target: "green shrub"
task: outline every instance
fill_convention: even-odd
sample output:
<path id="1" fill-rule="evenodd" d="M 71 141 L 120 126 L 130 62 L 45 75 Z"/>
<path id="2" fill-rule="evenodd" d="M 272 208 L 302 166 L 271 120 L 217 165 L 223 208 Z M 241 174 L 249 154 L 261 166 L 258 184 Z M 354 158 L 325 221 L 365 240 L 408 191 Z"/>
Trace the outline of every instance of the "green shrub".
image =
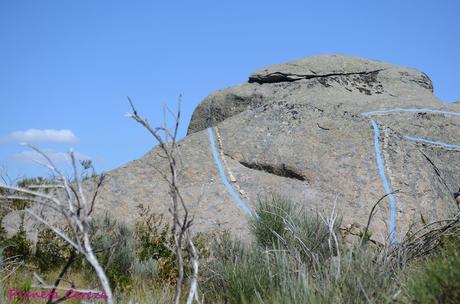
<path id="1" fill-rule="evenodd" d="M 314 263 L 319 263 L 330 258 L 331 254 L 336 256 L 339 249 L 330 234 L 328 226 L 321 217 L 319 213 L 300 209 L 297 215 L 290 224 L 289 245 L 290 248 L 297 248 L 301 255 L 304 262 L 308 263 L 310 268 L 311 267 L 315 266 Z M 339 245 L 340 247 L 340 233 L 339 229 L 341 221 L 338 218 L 335 222 L 333 229 L 334 233 L 338 239 Z M 330 246 L 329 243 L 329 239 L 331 236 Z"/>
<path id="2" fill-rule="evenodd" d="M 171 256 L 172 252 L 169 248 L 172 248 L 173 242 L 168 224 L 164 223 L 162 215 L 153 214 L 148 207 L 147 209 L 141 205 L 139 207 L 139 218 L 135 225 L 135 236 L 138 244 L 137 249 L 137 253 L 141 260 L 145 260 L 151 258 L 158 259 Z"/>
<path id="3" fill-rule="evenodd" d="M 330 250 L 328 242 L 329 236 L 329 229 L 327 225 L 317 212 L 313 212 L 294 207 L 292 202 L 285 198 L 278 196 L 273 196 L 270 200 L 264 201 L 260 201 L 256 208 L 258 218 L 253 218 L 251 227 L 252 232 L 258 245 L 268 248 L 281 246 L 283 248 L 300 253 L 303 261 L 308 262 L 311 266 L 330 255 Z M 339 236 L 340 219 L 334 224 L 334 232 Z M 334 252 L 338 249 L 333 241 L 332 244 Z"/>
<path id="4" fill-rule="evenodd" d="M 73 249 L 69 244 L 60 237 L 55 234 L 51 229 L 45 228 L 39 232 L 36 247 L 36 251 L 34 256 L 34 260 L 36 264 L 41 272 L 46 272 L 54 270 L 62 267 L 68 260 Z"/>
<path id="5" fill-rule="evenodd" d="M 313 257 L 318 261 L 318 256 L 325 257 L 330 254 L 327 243 L 329 234 L 328 227 L 317 214 L 312 215 L 301 210 L 297 210 L 289 200 L 276 196 L 267 201 L 260 201 L 256 208 L 258 218 L 251 221 L 251 230 L 254 236 L 254 243 L 246 245 L 234 239 L 227 232 L 221 235 L 211 248 L 211 257 L 206 266 L 205 279 L 203 283 L 206 290 L 213 290 L 215 294 L 222 294 L 224 300 L 230 303 L 252 303 L 256 301 L 267 303 L 305 303 L 317 298 L 315 287 L 310 284 L 311 275 L 310 271 Z"/>
<path id="6" fill-rule="evenodd" d="M 238 303 L 316 303 L 320 298 L 317 292 L 317 287 L 313 282 L 313 276 L 304 263 L 299 263 L 301 260 L 300 253 L 275 247 L 269 248 L 259 246 L 255 244 L 244 245 L 239 241 L 233 239 L 226 234 L 212 247 L 212 260 L 205 266 L 204 279 L 201 290 L 212 291 L 205 294 L 205 298 L 211 299 L 211 302 Z"/>
<path id="7" fill-rule="evenodd" d="M 245 245 L 226 234 L 217 239 L 211 250 L 211 256 L 204 268 L 202 288 L 213 292 L 204 295 L 215 302 L 236 303 L 370 303 L 386 303 L 396 291 L 393 269 L 383 255 L 369 247 L 348 248 L 342 243 L 339 233 L 339 221 L 335 222 L 334 232 L 338 237 L 338 246 L 332 242 L 332 248 L 328 248 L 330 234 L 328 226 L 319 214 L 295 208 L 289 200 L 275 197 L 269 201 L 261 202 L 256 208 L 259 218 L 252 221 L 253 243 Z"/>
<path id="8" fill-rule="evenodd" d="M 158 265 L 157 274 L 159 280 L 168 282 L 174 285 L 177 274 L 176 263 L 176 258 L 175 254 L 172 250 L 174 243 L 170 231 L 169 225 L 164 223 L 163 216 L 151 212 L 150 208 L 139 205 L 139 218 L 135 225 L 134 235 L 136 240 L 136 251 L 140 264 L 151 259 L 156 260 Z"/>
<path id="9" fill-rule="evenodd" d="M 4 217 L 0 215 L 0 247 L 5 245 L 6 240 L 8 239 L 6 229 L 4 228 L 2 224 L 3 218 Z"/>
<path id="10" fill-rule="evenodd" d="M 322 293 L 322 297 L 330 301 L 338 303 L 384 303 L 391 302 L 391 297 L 396 294 L 398 289 L 395 278 L 395 273 L 389 260 L 387 260 L 385 254 L 374 248 L 368 246 L 362 247 L 358 244 L 353 247 L 347 249 L 343 253 L 340 259 L 340 272 L 336 272 L 338 268 L 338 258 L 333 266 L 326 271 L 321 283 L 328 287 L 327 291 Z"/>
<path id="11" fill-rule="evenodd" d="M 457 238 L 457 242 L 447 243 L 433 256 L 428 258 L 424 261 L 420 261 L 413 266 L 406 280 L 405 291 L 407 295 L 404 302 L 411 303 L 460 303 L 460 244 Z"/>
<path id="12" fill-rule="evenodd" d="M 117 222 L 110 215 L 106 214 L 103 217 L 94 219 L 91 223 L 90 227 L 92 242 L 95 251 L 99 261 L 104 268 L 111 284 L 114 289 L 128 289 L 131 287 L 132 277 L 130 272 L 133 262 L 136 258 L 135 243 L 132 230 L 125 225 Z"/>
<path id="13" fill-rule="evenodd" d="M 157 260 L 152 257 L 150 257 L 150 258 L 142 260 L 138 258 L 135 259 L 131 267 L 132 276 L 137 279 L 146 280 L 154 278 L 158 276 L 159 274 L 159 264 L 158 260 Z"/>
<path id="14" fill-rule="evenodd" d="M 149 208 L 140 207 L 138 219 L 132 229 L 123 224 L 118 223 L 108 215 L 93 220 L 90 228 L 95 251 L 99 260 L 104 267 L 113 287 L 126 291 L 131 290 L 134 281 L 138 279 L 150 280 L 160 284 L 166 283 L 174 285 L 177 274 L 176 259 L 173 242 L 168 224 L 164 224 L 163 216 L 152 213 Z M 196 248 L 205 257 L 209 250 L 206 245 L 208 240 L 205 235 L 198 234 L 193 238 Z M 183 254 L 186 276 L 191 272 L 188 253 L 184 248 Z"/>
<path id="15" fill-rule="evenodd" d="M 283 239 L 287 232 L 286 221 L 292 220 L 294 216 L 294 211 L 291 203 L 287 200 L 279 196 L 275 196 L 268 200 L 259 201 L 255 211 L 259 215 L 252 220 L 251 230 L 258 244 L 265 247 L 269 247 Z"/>
<path id="16" fill-rule="evenodd" d="M 25 215 L 21 214 L 19 227 L 17 233 L 13 236 L 4 241 L 4 256 L 7 258 L 13 258 L 13 257 L 25 262 L 30 262 L 32 255 L 32 242 L 27 239 L 26 232 L 24 224 L 24 216 Z"/>
<path id="17" fill-rule="evenodd" d="M 208 298 L 214 295 L 221 295 L 230 303 L 240 303 L 243 301 L 249 301 L 261 287 L 267 287 L 268 269 L 264 267 L 264 261 L 257 247 L 250 248 L 258 252 L 254 252 L 244 247 L 240 241 L 233 239 L 227 232 L 218 238 L 214 243 L 211 252 L 212 257 L 206 266 L 205 280 L 203 286 L 203 290 L 212 290 L 212 294 L 207 295 Z"/>

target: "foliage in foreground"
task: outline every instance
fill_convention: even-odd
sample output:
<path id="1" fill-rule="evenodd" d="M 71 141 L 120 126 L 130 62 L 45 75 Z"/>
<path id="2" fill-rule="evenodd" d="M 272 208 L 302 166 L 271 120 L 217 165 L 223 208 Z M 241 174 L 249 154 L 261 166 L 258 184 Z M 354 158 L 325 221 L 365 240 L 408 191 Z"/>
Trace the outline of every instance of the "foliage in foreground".
<path id="1" fill-rule="evenodd" d="M 339 221 L 330 223 L 330 211 L 321 213 L 300 209 L 287 200 L 278 196 L 259 203 L 256 210 L 259 217 L 251 222 L 251 242 L 234 239 L 228 232 L 215 237 L 200 235 L 194 238 L 201 253 L 200 272 L 200 290 L 205 303 L 387 303 L 391 302 L 408 303 L 460 303 L 460 233 L 458 229 L 434 240 L 439 244 L 420 256 L 410 251 L 418 247 L 408 241 L 402 243 L 396 248 L 378 247 L 366 242 L 357 242 L 350 246 L 340 236 Z M 108 217 L 96 218 L 92 225 L 95 249 L 106 271 L 120 303 L 132 301 L 140 303 L 170 303 L 174 295 L 175 257 L 170 248 L 172 243 L 168 225 L 146 208 L 141 207 L 139 220 L 133 229 L 119 223 Z M 11 259 L 24 265 L 6 280 L 0 280 L 5 298 L 5 291 L 11 286 L 30 291 L 33 279 L 30 271 L 38 271 L 51 281 L 55 279 L 59 271 L 70 257 L 71 249 L 53 234 L 44 230 L 40 235 L 35 251 L 24 248 L 27 243 L 22 232 L 14 238 L 22 241 L 22 245 L 2 252 L 0 260 L 0 273 L 4 275 L 12 269 Z M 97 283 L 97 279 L 82 259 L 76 258 L 66 277 L 66 281 L 71 281 L 77 286 L 85 287 Z M 332 235 L 338 236 L 336 243 Z"/>
<path id="2" fill-rule="evenodd" d="M 118 222 L 109 216 L 95 217 L 90 226 L 91 233 L 94 250 L 110 281 L 111 286 L 117 293 L 120 301 L 131 295 L 148 303 L 152 297 L 159 298 L 169 297 L 175 294 L 170 292 L 170 287 L 174 285 L 174 279 L 176 275 L 175 259 L 170 232 L 169 225 L 165 223 L 162 216 L 155 215 L 147 208 L 139 205 L 139 217 L 133 228 Z M 86 261 L 81 256 L 76 255 L 72 247 L 48 229 L 41 230 L 38 236 L 38 240 L 35 246 L 26 238 L 25 230 L 21 228 L 17 234 L 0 242 L 0 267 L 5 268 L 4 262 L 14 260 L 24 266 L 8 280 L 3 280 L 4 271 L 0 271 L 0 289 L 6 298 L 7 288 L 17 288 L 24 291 L 30 291 L 33 279 L 32 272 L 40 274 L 47 282 L 52 283 L 58 277 L 61 270 L 68 262 L 70 266 L 61 283 L 63 288 L 74 286 L 78 288 L 88 288 L 98 285 L 97 277 Z M 205 247 L 207 242 L 204 236 L 197 234 L 194 239 L 197 248 L 205 256 L 207 251 Z"/>
<path id="3" fill-rule="evenodd" d="M 259 203 L 257 210 L 260 219 L 252 221 L 252 230 L 254 234 L 254 242 L 245 245 L 225 234 L 213 247 L 213 258 L 209 263 L 209 280 L 204 283 L 203 290 L 214 290 L 208 297 L 219 296 L 214 300 L 231 303 L 364 303 L 371 299 L 380 302 L 385 301 L 394 288 L 389 266 L 371 247 L 358 247 L 347 249 L 340 239 L 338 243 L 330 242 L 331 235 L 326 216 L 318 213 L 296 209 L 289 201 L 275 196 L 272 200 Z M 339 223 L 333 225 L 333 233 L 339 234 Z"/>
<path id="4" fill-rule="evenodd" d="M 338 242 L 330 246 L 331 231 L 326 216 L 314 212 L 296 209 L 290 202 L 275 196 L 272 200 L 259 203 L 257 210 L 260 219 L 252 221 L 253 242 L 247 245 L 224 234 L 213 246 L 212 258 L 208 261 L 202 290 L 213 290 L 204 294 L 210 303 L 378 303 L 398 302 L 403 303 L 459 303 L 460 262 L 459 239 L 454 242 L 458 246 L 444 246 L 443 236 L 430 240 L 441 245 L 433 247 L 422 256 L 410 251 L 421 249 L 411 238 L 394 248 L 380 247 L 374 246 L 370 243 L 358 241 L 351 245 L 338 238 Z M 333 232 L 339 235 L 338 224 L 333 226 Z M 458 217 L 454 228 L 458 230 Z"/>
<path id="5" fill-rule="evenodd" d="M 405 282 L 405 302 L 412 303 L 460 303 L 460 233 L 457 232 L 454 236 L 448 238 L 443 244 L 436 254 L 416 263 L 413 264 L 407 275 Z"/>

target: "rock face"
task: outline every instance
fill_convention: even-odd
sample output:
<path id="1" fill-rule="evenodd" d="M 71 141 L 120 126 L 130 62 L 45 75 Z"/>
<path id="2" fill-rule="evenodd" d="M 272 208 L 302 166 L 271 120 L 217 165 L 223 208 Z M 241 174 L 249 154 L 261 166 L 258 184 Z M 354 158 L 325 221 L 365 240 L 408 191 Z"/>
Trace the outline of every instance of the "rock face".
<path id="1" fill-rule="evenodd" d="M 180 143 L 183 165 L 180 181 L 182 191 L 195 217 L 195 230 L 202 231 L 228 229 L 241 236 L 247 235 L 248 215 L 241 203 L 252 210 L 259 199 L 274 194 L 286 196 L 307 209 L 329 212 L 334 206 L 343 217 L 343 227 L 365 226 L 372 205 L 388 192 L 398 191 L 385 198 L 379 206 L 371 226 L 374 238 L 381 242 L 391 234 L 393 240 L 400 240 L 411 224 L 419 222 L 422 217 L 429 221 L 444 217 L 457 208 L 451 193 L 458 189 L 460 182 L 460 112 L 458 103 L 447 105 L 440 102 L 433 94 L 433 85 L 427 75 L 414 69 L 348 56 L 328 55 L 305 58 L 284 64 L 278 64 L 254 72 L 246 83 L 212 93 L 195 110 L 186 137 Z M 137 204 L 150 205 L 154 211 L 166 214 L 170 201 L 167 187 L 156 169 L 167 170 L 167 164 L 155 148 L 143 157 L 110 172 L 100 197 L 99 206 L 128 221 L 135 219 Z M 215 159 L 222 164 L 223 172 L 219 172 Z"/>
<path id="2" fill-rule="evenodd" d="M 388 64 L 354 57 L 331 55 L 304 58 L 285 64 L 274 65 L 257 71 L 250 76 L 248 83 L 215 92 L 206 98 L 195 111 L 189 126 L 188 135 L 214 125 L 249 108 L 256 108 L 264 104 L 280 101 L 297 102 L 318 106 L 327 111 L 333 111 L 335 107 L 345 111 L 357 113 L 368 111 L 378 107 L 440 106 L 439 102 L 433 95 L 433 86 L 431 81 L 425 74 L 413 69 Z"/>

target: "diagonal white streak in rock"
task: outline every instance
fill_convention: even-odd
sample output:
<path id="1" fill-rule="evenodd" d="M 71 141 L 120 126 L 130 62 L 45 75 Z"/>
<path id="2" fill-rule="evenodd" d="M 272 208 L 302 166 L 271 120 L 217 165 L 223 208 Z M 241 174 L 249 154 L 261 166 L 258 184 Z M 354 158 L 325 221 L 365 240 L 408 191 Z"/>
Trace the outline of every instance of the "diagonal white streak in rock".
<path id="1" fill-rule="evenodd" d="M 396 201 L 387 178 L 385 174 L 385 169 L 383 161 L 381 154 L 380 141 L 379 143 L 380 132 L 377 123 L 373 120 L 370 121 L 374 131 L 374 143 L 376 158 L 379 174 L 381 178 L 387 195 L 388 195 L 390 202 L 390 241 L 394 247 L 397 243 L 395 236 L 396 224 L 395 219 Z"/>
<path id="2" fill-rule="evenodd" d="M 396 245 L 395 232 L 395 216 L 396 202 L 393 195 L 387 178 L 385 174 L 385 168 L 381 154 L 381 150 L 379 140 L 380 132 L 377 124 L 373 119 L 370 122 L 374 130 L 374 143 L 377 162 L 379 173 L 384 185 L 385 191 L 389 194 L 390 206 L 390 240 L 393 245 Z M 361 113 L 361 115 L 365 116 L 382 115 L 396 113 L 431 113 L 454 116 L 460 116 L 460 112 L 446 111 L 437 109 L 419 108 L 395 108 L 391 109 L 383 109 Z M 403 138 L 412 141 L 435 145 L 449 149 L 460 149 L 460 145 L 456 145 L 428 139 L 413 136 L 403 135 Z"/>
<path id="3" fill-rule="evenodd" d="M 456 145 L 445 143 L 440 141 L 436 141 L 428 139 L 418 137 L 408 136 L 402 136 L 406 139 L 411 141 L 425 143 L 440 146 L 444 148 L 451 149 L 460 149 L 460 145 Z"/>
<path id="4" fill-rule="evenodd" d="M 455 116 L 460 116 L 460 112 L 448 111 L 441 110 L 437 109 L 419 108 L 394 108 L 392 109 L 383 109 L 377 110 L 361 113 L 361 115 L 366 116 L 378 115 L 382 115 L 394 113 L 402 113 L 406 112 L 413 113 L 432 113 L 448 115 Z"/>
<path id="5" fill-rule="evenodd" d="M 250 216 L 254 216 L 253 212 L 239 196 L 232 187 L 229 182 L 227 178 L 222 164 L 219 158 L 219 155 L 216 148 L 215 143 L 214 136 L 212 128 L 208 128 L 208 132 L 209 136 L 211 151 L 213 155 L 215 163 L 220 175 L 220 177 L 225 186 L 231 195 L 236 204 L 247 214 Z"/>

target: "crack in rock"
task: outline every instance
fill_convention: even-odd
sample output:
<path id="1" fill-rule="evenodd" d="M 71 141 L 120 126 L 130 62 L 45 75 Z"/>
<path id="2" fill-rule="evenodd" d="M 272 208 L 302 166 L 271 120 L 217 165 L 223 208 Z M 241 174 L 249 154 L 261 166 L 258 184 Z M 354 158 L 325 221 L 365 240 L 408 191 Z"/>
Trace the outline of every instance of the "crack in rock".
<path id="1" fill-rule="evenodd" d="M 442 176 L 440 169 L 437 167 L 433 160 L 430 159 L 422 150 L 418 149 L 419 151 L 431 165 L 433 168 L 439 180 L 443 186 L 445 186 L 449 193 L 450 193 L 450 189 L 446 182 Z"/>
<path id="2" fill-rule="evenodd" d="M 256 163 L 252 163 L 243 161 L 239 161 L 240 164 L 248 168 L 256 170 L 263 171 L 270 174 L 276 175 L 282 177 L 303 181 L 307 181 L 307 179 L 301 174 L 290 168 L 289 168 L 284 164 L 279 165 L 275 165 Z"/>
<path id="3" fill-rule="evenodd" d="M 306 75 L 289 73 L 275 72 L 264 75 L 250 75 L 248 82 L 251 83 L 260 83 L 258 84 L 269 83 L 293 82 L 305 79 L 322 78 L 332 77 L 339 76 L 367 75 L 372 74 L 376 74 L 386 69 L 378 69 L 374 70 L 361 72 L 337 73 L 332 73 L 328 74 L 318 75 L 304 74 Z"/>

